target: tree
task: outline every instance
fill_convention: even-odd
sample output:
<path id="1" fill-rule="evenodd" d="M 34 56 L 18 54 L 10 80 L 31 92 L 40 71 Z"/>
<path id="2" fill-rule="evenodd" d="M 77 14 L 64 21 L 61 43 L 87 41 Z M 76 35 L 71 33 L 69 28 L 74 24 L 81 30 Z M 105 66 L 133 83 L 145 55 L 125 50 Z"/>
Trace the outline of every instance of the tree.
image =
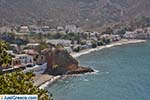
<path id="1" fill-rule="evenodd" d="M 38 100 L 50 100 L 48 94 L 48 92 L 46 90 L 40 89 L 36 86 L 33 85 L 32 80 L 32 78 L 35 76 L 31 73 L 29 73 L 25 74 L 21 72 L 15 72 L 11 73 L 2 75 L 0 75 L 0 94 L 27 94 L 38 95 Z"/>
<path id="2" fill-rule="evenodd" d="M 105 28 L 107 29 L 103 32 L 101 33 L 104 34 L 113 34 L 114 33 L 112 28 L 108 27 L 109 28 Z"/>
<path id="3" fill-rule="evenodd" d="M 97 46 L 97 45 L 94 41 L 92 44 L 92 48 L 96 48 Z"/>
<path id="4" fill-rule="evenodd" d="M 98 46 L 101 46 L 105 44 L 102 40 L 99 40 L 97 43 Z"/>
<path id="5" fill-rule="evenodd" d="M 7 46 L 5 42 L 1 40 L 0 41 L 0 75 L 2 72 L 2 67 L 4 67 L 8 66 L 11 62 L 11 58 L 7 52 Z"/>
<path id="6" fill-rule="evenodd" d="M 49 47 L 47 43 L 43 42 L 41 43 L 40 44 L 40 45 L 36 47 L 36 49 L 39 53 L 44 49 L 48 48 Z"/>
<path id="7" fill-rule="evenodd" d="M 111 42 L 109 38 L 102 38 L 102 42 L 106 44 L 109 44 Z"/>

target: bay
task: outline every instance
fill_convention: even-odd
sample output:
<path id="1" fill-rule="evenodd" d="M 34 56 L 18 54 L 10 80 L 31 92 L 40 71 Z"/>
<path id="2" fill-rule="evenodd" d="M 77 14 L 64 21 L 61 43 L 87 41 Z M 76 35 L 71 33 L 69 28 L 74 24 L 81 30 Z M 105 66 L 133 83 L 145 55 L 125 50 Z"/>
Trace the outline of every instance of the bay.
<path id="1" fill-rule="evenodd" d="M 49 92 L 54 94 L 54 100 L 150 100 L 150 44 L 148 41 L 147 43 L 127 44 L 128 45 L 117 46 L 97 51 L 84 55 L 83 55 L 76 59 L 80 61 L 80 65 L 84 66 L 91 67 L 96 70 L 96 72 L 91 74 L 78 75 L 78 76 L 71 77 L 57 81 L 55 84 L 46 88 Z"/>

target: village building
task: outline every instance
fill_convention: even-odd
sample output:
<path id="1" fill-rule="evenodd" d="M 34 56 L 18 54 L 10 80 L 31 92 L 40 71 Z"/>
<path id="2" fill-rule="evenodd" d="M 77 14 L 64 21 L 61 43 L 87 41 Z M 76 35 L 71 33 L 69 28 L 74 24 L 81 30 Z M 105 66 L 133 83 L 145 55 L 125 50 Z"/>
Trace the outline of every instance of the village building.
<path id="1" fill-rule="evenodd" d="M 64 29 L 64 27 L 60 26 L 58 26 L 57 29 L 59 31 L 63 31 Z"/>
<path id="2" fill-rule="evenodd" d="M 29 48 L 33 49 L 40 45 L 39 43 L 28 43 L 26 46 Z"/>
<path id="3" fill-rule="evenodd" d="M 123 37 L 129 39 L 135 39 L 136 37 L 135 32 L 130 31 L 126 31 L 126 32 Z"/>
<path id="4" fill-rule="evenodd" d="M 43 33 L 43 34 L 47 34 L 50 33 L 50 26 L 42 26 L 41 29 Z"/>
<path id="5" fill-rule="evenodd" d="M 33 55 L 38 55 L 38 52 L 34 51 L 36 50 L 30 49 L 25 49 L 22 51 L 26 54 L 31 55 L 35 56 Z"/>
<path id="6" fill-rule="evenodd" d="M 30 31 L 28 27 L 29 26 L 20 26 L 19 31 L 19 33 L 27 34 L 31 32 Z"/>
<path id="7" fill-rule="evenodd" d="M 35 62 L 33 61 L 33 57 L 29 55 L 25 54 L 19 54 L 15 56 L 15 58 L 20 60 L 21 64 L 26 64 Z"/>
<path id="8" fill-rule="evenodd" d="M 111 39 L 110 37 L 111 41 L 117 41 L 121 40 L 121 37 L 118 35 L 111 35 Z"/>
<path id="9" fill-rule="evenodd" d="M 42 30 L 41 27 L 36 26 L 32 25 L 30 26 L 29 27 L 30 33 L 33 34 L 39 34 L 44 32 Z"/>
<path id="10" fill-rule="evenodd" d="M 75 25 L 66 25 L 65 27 L 65 31 L 68 33 L 80 33 L 84 31 Z"/>
<path id="11" fill-rule="evenodd" d="M 17 44 L 10 44 L 9 47 L 9 49 L 13 51 L 14 53 L 18 53 L 19 52 L 19 48 Z"/>
<path id="12" fill-rule="evenodd" d="M 66 46 L 70 46 L 71 44 L 71 40 L 58 39 L 51 39 L 53 40 L 48 40 L 45 42 L 50 44 L 57 45 L 61 45 L 65 47 Z"/>

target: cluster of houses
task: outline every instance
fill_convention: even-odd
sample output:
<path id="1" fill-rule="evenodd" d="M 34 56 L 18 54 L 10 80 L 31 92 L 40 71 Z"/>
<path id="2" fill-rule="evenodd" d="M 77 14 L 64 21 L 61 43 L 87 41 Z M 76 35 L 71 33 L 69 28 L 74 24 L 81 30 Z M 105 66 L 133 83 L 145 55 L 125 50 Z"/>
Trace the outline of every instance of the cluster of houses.
<path id="1" fill-rule="evenodd" d="M 7 52 L 13 57 L 12 60 L 12 64 L 13 68 L 21 68 L 19 67 L 31 68 L 36 65 L 36 68 L 40 68 L 42 67 L 37 67 L 37 65 L 40 66 L 44 65 L 45 66 L 46 62 L 45 53 L 40 52 L 37 52 L 36 48 L 41 44 L 39 43 L 29 43 L 26 45 L 21 45 L 19 48 L 17 44 L 10 44 L 10 50 Z M 109 40 L 109 42 L 112 42 L 121 40 L 122 38 L 120 35 L 114 34 L 103 34 L 96 32 L 81 32 L 87 36 L 87 37 L 80 40 L 80 44 L 78 41 L 79 40 L 55 39 L 48 39 L 44 42 L 50 45 L 54 45 L 56 46 L 60 45 L 64 48 L 62 49 L 65 50 L 69 52 L 70 53 L 75 52 L 79 52 L 79 51 L 84 49 L 88 49 L 93 48 L 93 44 L 97 46 L 101 46 L 98 44 L 100 40 L 100 39 Z M 51 31 L 53 31 L 53 32 L 57 30 L 58 31 L 73 32 L 79 34 L 77 33 L 82 31 L 74 25 L 67 25 L 64 27 L 60 27 L 62 26 L 57 27 L 57 29 L 50 29 L 50 27 L 48 26 L 36 27 L 38 26 L 20 26 L 18 31 L 19 33 L 17 34 L 29 34 L 29 33 L 33 34 L 37 34 L 41 33 L 45 34 Z M 138 29 L 137 29 L 133 31 L 126 31 L 126 32 L 123 36 L 123 38 L 131 39 L 150 39 L 150 27 L 146 27 L 148 28 Z M 2 32 L 5 32 L 14 31 L 14 29 L 10 29 L 6 27 L 2 27 L 4 28 L 0 28 L 1 33 Z M 76 49 L 80 48 L 80 50 L 79 50 Z"/>
<path id="2" fill-rule="evenodd" d="M 7 27 L 9 26 L 0 27 L 0 33 L 5 33 L 12 32 L 17 34 L 18 35 L 34 34 L 42 34 L 55 33 L 59 32 L 68 33 L 73 32 L 71 33 L 76 33 L 83 32 L 82 29 L 81 29 L 75 25 L 73 23 L 72 25 L 60 26 L 55 27 L 57 28 L 52 28 L 49 26 L 45 25 L 41 26 L 35 25 L 23 25 L 16 27 Z"/>
<path id="3" fill-rule="evenodd" d="M 8 72 L 16 69 L 21 69 L 19 68 L 27 70 L 31 69 L 30 70 L 30 71 L 33 70 L 33 71 L 38 69 L 40 72 L 41 70 L 42 69 L 44 68 L 42 67 L 43 65 L 45 69 L 46 68 L 45 63 L 46 65 L 46 60 L 44 55 L 38 53 L 35 48 L 41 44 L 35 43 L 30 43 L 25 46 L 19 47 L 17 46 L 19 45 L 14 44 L 10 44 L 10 47 L 14 49 L 10 49 L 6 52 L 10 55 L 11 55 L 12 59 L 11 63 L 7 68 L 6 66 L 3 70 L 4 72 Z M 42 70 L 42 72 L 43 71 L 45 70 Z M 26 48 L 28 49 L 25 49 Z"/>
<path id="4" fill-rule="evenodd" d="M 131 39 L 150 39 L 150 27 L 145 27 L 147 28 L 143 28 L 137 29 L 133 31 L 128 31 L 124 34 L 124 38 Z"/>
<path id="5" fill-rule="evenodd" d="M 41 65 L 46 63 L 46 61 L 44 55 L 39 53 L 36 49 L 40 44 L 41 43 L 28 43 L 27 45 L 23 45 L 19 46 L 16 44 L 10 44 L 9 46 L 10 50 L 7 52 L 13 57 L 12 60 L 12 66 L 18 68 L 16 67 L 25 66 L 31 67 L 35 65 Z M 79 44 L 77 40 L 71 41 L 73 40 L 56 39 L 54 39 L 46 40 L 46 43 L 52 45 L 56 45 L 54 46 L 60 45 L 62 46 L 64 50 L 68 51 L 70 53 L 74 52 L 76 48 L 80 48 L 80 50 L 92 48 L 92 45 L 93 41 L 97 42 L 99 41 L 97 35 L 101 35 L 100 34 L 95 32 L 96 33 L 92 32 L 94 33 L 88 33 L 88 32 L 85 34 L 91 35 L 86 39 L 81 40 L 81 44 L 80 42 Z M 105 34 L 100 36 L 102 37 L 100 38 L 105 38 L 110 39 L 111 42 L 120 40 L 122 38 L 118 35 L 111 35 Z"/>

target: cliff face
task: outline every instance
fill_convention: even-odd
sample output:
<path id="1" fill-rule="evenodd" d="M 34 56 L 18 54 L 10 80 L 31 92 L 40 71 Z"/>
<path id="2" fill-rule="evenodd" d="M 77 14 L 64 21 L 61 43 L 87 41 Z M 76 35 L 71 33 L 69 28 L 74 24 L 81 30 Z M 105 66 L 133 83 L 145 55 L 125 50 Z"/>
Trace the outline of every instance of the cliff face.
<path id="1" fill-rule="evenodd" d="M 48 64 L 47 65 L 46 73 L 55 75 L 70 74 L 77 74 L 89 72 L 93 72 L 93 70 L 89 68 L 84 67 L 80 67 L 78 61 L 70 55 L 67 51 L 61 50 L 54 50 L 56 51 L 47 52 L 45 56 L 46 56 L 46 60 Z"/>

